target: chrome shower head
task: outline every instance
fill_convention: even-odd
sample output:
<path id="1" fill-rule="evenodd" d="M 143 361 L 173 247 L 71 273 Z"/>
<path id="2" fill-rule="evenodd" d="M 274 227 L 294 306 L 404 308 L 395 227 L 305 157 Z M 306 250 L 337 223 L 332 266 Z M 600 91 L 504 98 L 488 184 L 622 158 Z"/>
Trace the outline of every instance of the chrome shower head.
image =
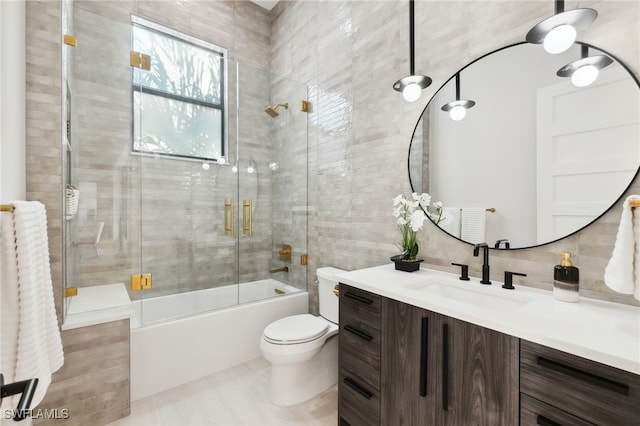
<path id="1" fill-rule="evenodd" d="M 288 109 L 288 103 L 283 103 L 285 104 L 278 104 L 275 106 L 268 106 L 265 110 L 266 113 L 275 118 L 276 117 L 280 114 L 276 111 L 278 107 L 284 107 L 284 109 Z"/>

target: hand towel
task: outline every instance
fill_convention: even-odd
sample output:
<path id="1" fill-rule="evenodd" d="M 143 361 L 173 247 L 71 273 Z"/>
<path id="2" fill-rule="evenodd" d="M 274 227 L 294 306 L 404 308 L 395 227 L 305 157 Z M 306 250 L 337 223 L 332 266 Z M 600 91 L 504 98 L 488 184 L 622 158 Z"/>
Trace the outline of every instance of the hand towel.
<path id="1" fill-rule="evenodd" d="M 617 233 L 612 255 L 605 269 L 604 278 L 605 284 L 614 291 L 626 294 L 634 294 L 635 298 L 640 300 L 639 286 L 640 276 L 640 212 L 636 212 L 630 205 L 630 200 L 640 198 L 640 196 L 633 195 L 626 198 L 623 205 L 620 222 Z"/>
<path id="2" fill-rule="evenodd" d="M 0 212 L 0 317 L 1 321 L 0 326 L 0 370 L 3 374 L 5 383 L 15 383 L 16 353 L 18 342 L 18 285 L 18 276 L 15 241 L 14 216 L 12 212 Z M 14 409 L 15 405 L 13 400 L 3 401 L 3 408 Z"/>
<path id="3" fill-rule="evenodd" d="M 457 207 L 443 207 L 443 217 L 438 226 L 450 234 L 455 237 L 460 238 L 460 223 L 461 209 Z"/>
<path id="4" fill-rule="evenodd" d="M 17 344 L 14 355 L 15 369 L 14 380 L 23 380 L 35 377 L 39 379 L 31 406 L 35 407 L 44 397 L 51 380 L 51 374 L 63 366 L 64 358 L 60 333 L 55 309 L 49 259 L 46 212 L 44 205 L 38 202 L 14 201 L 13 223 L 14 227 L 15 243 L 14 253 L 8 253 L 9 257 L 13 254 L 17 267 L 17 281 L 3 282 L 3 286 L 17 286 L 17 299 L 5 301 L 17 305 L 17 319 L 13 319 L 10 323 L 17 324 Z M 6 253 L 2 253 L 3 259 Z"/>
<path id="5" fill-rule="evenodd" d="M 461 215 L 461 239 L 465 241 L 473 244 L 485 242 L 486 209 L 487 208 L 462 208 Z"/>

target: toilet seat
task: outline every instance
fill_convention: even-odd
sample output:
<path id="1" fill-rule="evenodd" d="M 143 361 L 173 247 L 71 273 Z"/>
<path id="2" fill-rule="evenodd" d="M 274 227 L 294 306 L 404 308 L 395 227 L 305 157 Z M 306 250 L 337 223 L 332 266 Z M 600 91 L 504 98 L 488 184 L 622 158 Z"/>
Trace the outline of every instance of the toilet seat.
<path id="1" fill-rule="evenodd" d="M 263 334 L 264 340 L 270 343 L 282 345 L 291 345 L 309 342 L 318 339 L 326 334 L 330 327 L 329 322 L 323 318 L 308 314 L 302 314 L 300 315 L 295 315 L 283 318 L 275 321 L 266 327 Z"/>

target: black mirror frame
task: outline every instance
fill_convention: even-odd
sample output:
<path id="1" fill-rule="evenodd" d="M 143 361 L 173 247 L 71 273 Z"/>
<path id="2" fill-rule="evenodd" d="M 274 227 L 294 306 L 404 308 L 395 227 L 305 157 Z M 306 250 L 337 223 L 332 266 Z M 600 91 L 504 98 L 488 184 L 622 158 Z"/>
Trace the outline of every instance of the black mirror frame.
<path id="1" fill-rule="evenodd" d="M 507 45 L 485 54 L 477 58 L 465 65 L 457 71 L 441 85 L 428 102 L 422 112 L 414 127 L 409 145 L 407 159 L 407 171 L 412 192 L 416 192 L 411 177 L 411 149 L 413 142 L 413 138 L 424 114 L 440 91 L 457 75 L 470 66 L 486 57 L 503 50 L 528 43 L 524 41 Z M 640 171 L 640 165 L 630 182 L 617 198 L 613 201 L 611 205 L 598 216 L 578 229 L 566 235 L 550 241 L 529 246 L 521 247 L 497 248 L 489 247 L 495 250 L 520 250 L 538 247 L 557 242 L 580 232 L 592 224 L 596 222 L 609 211 L 622 199 L 629 189 L 638 178 Z M 640 81 L 638 77 L 626 64 L 617 57 L 609 52 L 601 48 L 585 42 L 576 41 L 575 44 L 588 47 L 590 49 L 596 49 L 608 56 L 618 63 L 629 74 L 640 90 Z M 450 234 L 435 223 L 427 213 L 427 215 L 430 221 L 439 229 L 447 235 L 469 245 L 474 245 L 455 236 Z"/>

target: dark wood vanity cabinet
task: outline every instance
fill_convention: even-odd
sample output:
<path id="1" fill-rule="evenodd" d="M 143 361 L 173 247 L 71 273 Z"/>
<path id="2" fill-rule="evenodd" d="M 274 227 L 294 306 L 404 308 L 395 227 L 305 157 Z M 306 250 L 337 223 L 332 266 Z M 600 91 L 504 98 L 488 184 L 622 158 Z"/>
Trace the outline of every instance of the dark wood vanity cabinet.
<path id="1" fill-rule="evenodd" d="M 560 426 L 640 426 L 640 376 L 573 355 L 348 286 L 340 284 L 339 383 L 339 424 L 355 426 L 433 426 Z"/>
<path id="2" fill-rule="evenodd" d="M 383 297 L 382 316 L 381 425 L 463 425 L 510 426 L 518 424 L 518 352 L 519 348 L 518 339 L 507 335 Z"/>
<path id="3" fill-rule="evenodd" d="M 541 425 L 546 426 L 560 425 L 569 426 L 595 425 L 636 426 L 640 425 L 640 376 L 570 354 L 537 344 L 522 340 L 520 365 L 521 371 L 520 389 L 521 393 L 521 426 Z"/>
<path id="4" fill-rule="evenodd" d="M 518 425 L 518 339 L 407 304 L 376 295 L 345 285 L 340 286 L 340 332 L 339 425 L 386 425 L 401 426 L 464 425 L 509 426 Z"/>
<path id="5" fill-rule="evenodd" d="M 441 393 L 441 404 L 436 405 L 436 425 L 514 426 L 518 424 L 519 412 L 519 402 L 517 390 L 519 386 L 519 339 L 514 337 L 466 322 L 443 316 L 442 323 L 438 325 L 443 336 L 438 364 L 442 364 L 441 375 L 437 375 L 438 381 L 437 388 Z"/>
<path id="6" fill-rule="evenodd" d="M 368 426 L 380 424 L 380 405 L 381 313 L 382 297 L 356 288 L 340 284 L 339 295 L 340 302 L 339 317 L 339 367 L 338 400 L 339 425 Z"/>

